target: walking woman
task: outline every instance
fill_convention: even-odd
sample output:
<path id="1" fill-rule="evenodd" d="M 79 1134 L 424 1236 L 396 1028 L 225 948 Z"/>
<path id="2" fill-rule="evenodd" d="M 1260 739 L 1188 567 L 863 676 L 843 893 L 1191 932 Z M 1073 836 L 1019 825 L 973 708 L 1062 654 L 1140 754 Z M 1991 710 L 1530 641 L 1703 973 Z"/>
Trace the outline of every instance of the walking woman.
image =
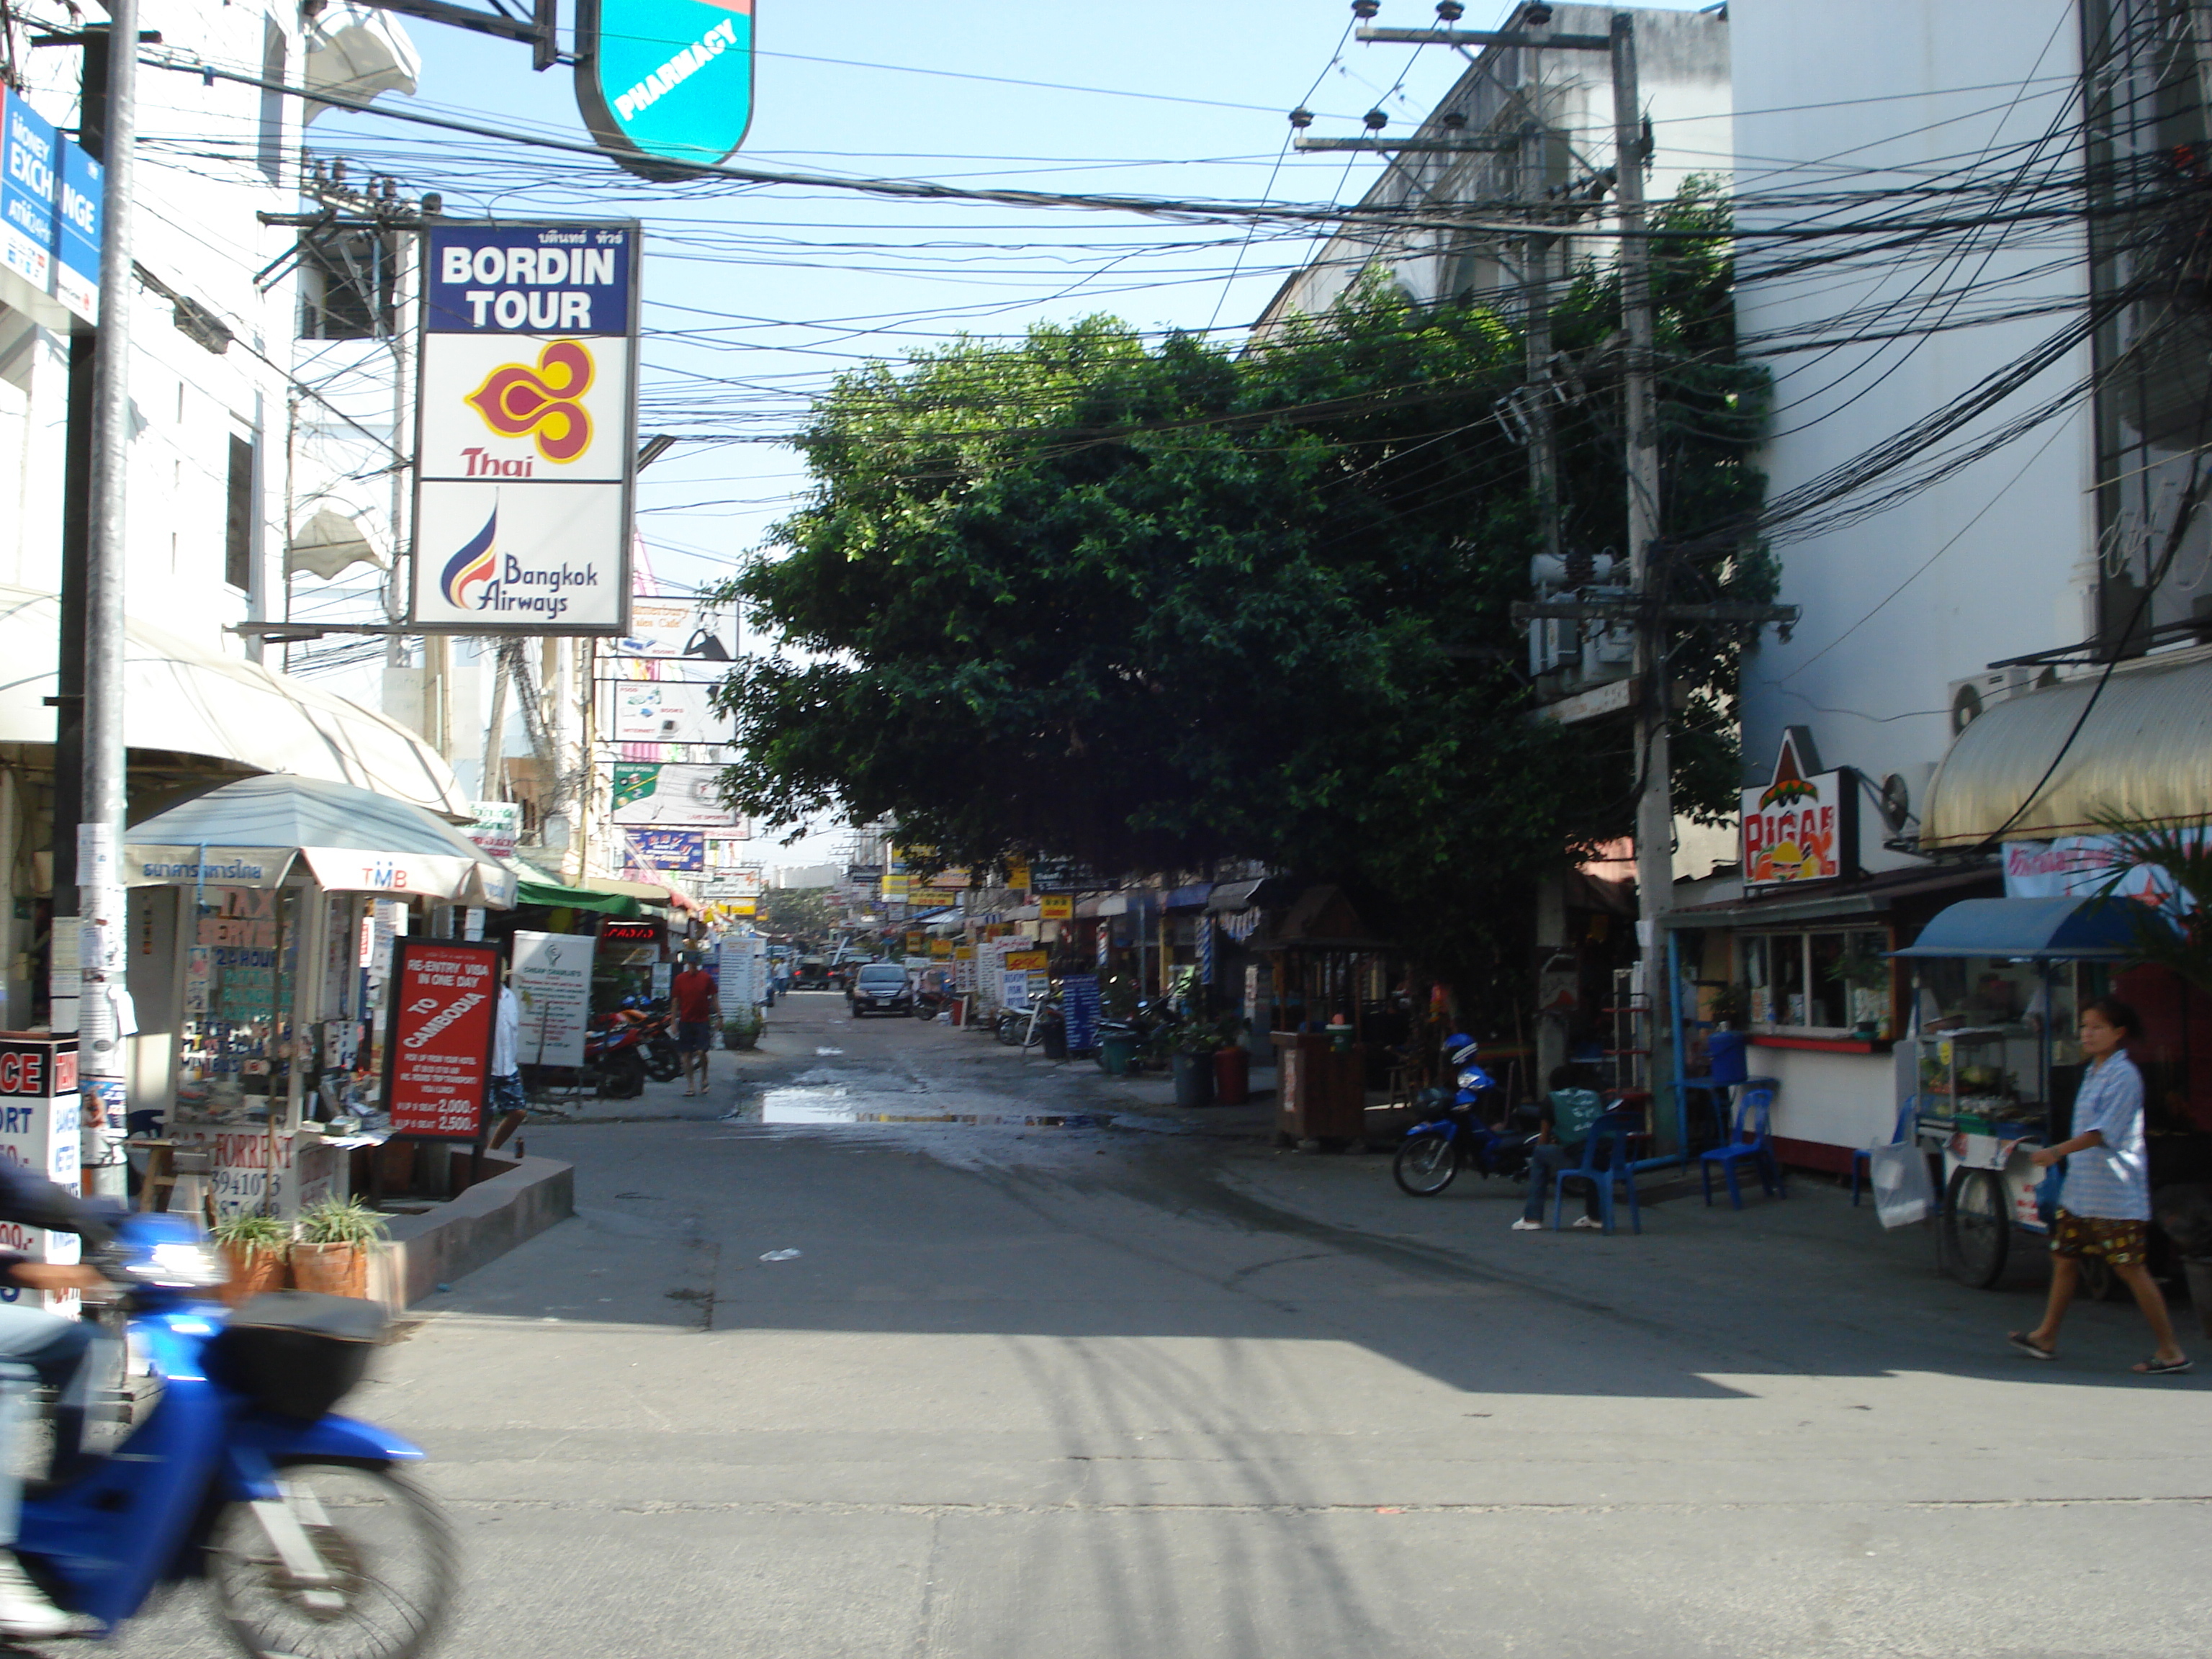
<path id="1" fill-rule="evenodd" d="M 2141 1375 L 2179 1375 L 2192 1366 L 2179 1346 L 2165 1299 L 2147 1267 L 2148 1231 L 2151 1213 L 2143 1116 L 2144 1084 L 2124 1045 L 2141 1036 L 2141 1019 L 2130 1006 L 2111 997 L 2090 1003 L 2082 1010 L 2078 1037 L 2088 1063 L 2074 1105 L 2072 1139 L 2030 1154 L 2039 1167 L 2069 1160 L 2051 1231 L 2052 1278 L 2044 1320 L 2033 1331 L 2008 1333 L 2008 1340 L 2020 1352 L 2040 1361 L 2054 1358 L 2060 1327 L 2077 1288 L 2082 1257 L 2101 1257 L 2133 1294 L 2156 1340 L 2154 1354 L 2131 1369 Z"/>

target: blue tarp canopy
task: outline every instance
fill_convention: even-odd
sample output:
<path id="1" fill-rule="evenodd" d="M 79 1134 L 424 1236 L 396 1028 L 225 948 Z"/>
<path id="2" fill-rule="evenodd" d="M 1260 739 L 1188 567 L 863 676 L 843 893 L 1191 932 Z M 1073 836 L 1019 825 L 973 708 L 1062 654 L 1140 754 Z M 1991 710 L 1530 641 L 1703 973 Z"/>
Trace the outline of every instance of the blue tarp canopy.
<path id="1" fill-rule="evenodd" d="M 2142 925 L 2167 926 L 2159 911 L 2135 899 L 2057 897 L 2054 898 L 1986 898 L 1960 901 L 1932 918 L 1913 945 L 1890 954 L 1906 958 L 2008 957 L 2019 958 L 2118 960 L 2140 955 L 2137 942 Z"/>

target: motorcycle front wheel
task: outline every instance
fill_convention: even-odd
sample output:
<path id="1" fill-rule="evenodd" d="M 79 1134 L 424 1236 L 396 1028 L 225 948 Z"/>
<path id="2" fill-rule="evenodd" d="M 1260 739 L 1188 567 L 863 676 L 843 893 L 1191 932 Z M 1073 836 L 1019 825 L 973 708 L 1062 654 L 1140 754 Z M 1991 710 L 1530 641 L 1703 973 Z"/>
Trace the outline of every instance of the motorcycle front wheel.
<path id="1" fill-rule="evenodd" d="M 1439 1194 L 1452 1183 L 1459 1167 L 1453 1141 L 1441 1134 L 1431 1133 L 1409 1139 L 1400 1147 L 1394 1160 L 1393 1173 L 1397 1184 L 1409 1195 L 1424 1197 Z"/>
<path id="2" fill-rule="evenodd" d="M 208 1568 L 222 1617 L 240 1650 L 252 1659 L 411 1659 L 427 1650 L 450 1606 L 457 1575 L 453 1537 L 441 1512 L 416 1486 L 388 1468 L 305 1459 L 280 1465 L 281 1513 L 266 1515 L 258 1504 L 232 1504 L 217 1520 L 207 1550 Z M 295 1572 L 301 1540 L 318 1565 L 312 1577 Z"/>
<path id="3" fill-rule="evenodd" d="M 682 1054 L 672 1040 L 659 1037 L 647 1046 L 643 1064 L 647 1076 L 656 1082 L 673 1081 L 683 1074 L 684 1066 Z"/>
<path id="4" fill-rule="evenodd" d="M 647 1075 L 642 1061 L 634 1051 L 623 1051 L 601 1060 L 599 1095 L 601 1098 L 621 1099 L 635 1098 L 642 1094 Z"/>

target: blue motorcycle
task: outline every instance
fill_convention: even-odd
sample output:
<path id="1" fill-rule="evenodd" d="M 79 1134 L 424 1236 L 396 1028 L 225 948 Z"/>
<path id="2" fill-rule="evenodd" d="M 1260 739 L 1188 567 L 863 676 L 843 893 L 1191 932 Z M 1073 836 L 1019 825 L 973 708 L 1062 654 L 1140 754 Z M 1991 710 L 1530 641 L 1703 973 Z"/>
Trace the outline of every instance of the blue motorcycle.
<path id="1" fill-rule="evenodd" d="M 149 1405 L 142 1387 L 133 1428 L 114 1450 L 62 1470 L 63 1479 L 25 1492 L 17 1552 L 27 1571 L 63 1608 L 94 1619 L 110 1636 L 161 1585 L 204 1578 L 239 1648 L 262 1659 L 410 1659 L 426 1650 L 451 1600 L 456 1570 L 449 1530 L 434 1504 L 399 1472 L 424 1455 L 400 1437 L 329 1411 L 360 1379 L 386 1322 L 374 1303 L 298 1292 L 271 1292 L 227 1310 L 210 1294 L 227 1277 L 223 1264 L 189 1217 L 139 1212 L 118 1221 L 116 1243 L 96 1264 L 124 1289 L 128 1341 L 159 1396 Z"/>
<path id="2" fill-rule="evenodd" d="M 1421 1198 L 1443 1193 L 1463 1167 L 1472 1167 L 1486 1178 L 1496 1174 L 1513 1180 L 1525 1177 L 1537 1133 L 1497 1129 L 1483 1121 L 1483 1097 L 1498 1090 L 1499 1085 L 1475 1061 L 1479 1045 L 1463 1032 L 1446 1037 L 1445 1047 L 1455 1072 L 1456 1093 L 1437 1088 L 1425 1090 L 1418 1101 L 1436 1113 L 1410 1128 L 1394 1160 L 1393 1176 L 1403 1192 Z"/>

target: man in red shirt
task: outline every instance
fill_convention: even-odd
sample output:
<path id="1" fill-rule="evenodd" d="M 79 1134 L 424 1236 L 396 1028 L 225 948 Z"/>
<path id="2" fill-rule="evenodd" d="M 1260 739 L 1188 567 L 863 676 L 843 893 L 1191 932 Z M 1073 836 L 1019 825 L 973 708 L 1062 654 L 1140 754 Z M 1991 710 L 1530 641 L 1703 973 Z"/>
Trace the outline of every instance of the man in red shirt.
<path id="1" fill-rule="evenodd" d="M 712 1039 L 712 1022 L 718 1006 L 718 982 L 703 968 L 697 954 L 686 954 L 682 969 L 674 977 L 671 988 L 672 1006 L 676 1018 L 675 1042 L 682 1057 L 686 1083 L 686 1097 L 708 1093 L 708 1066 Z"/>

